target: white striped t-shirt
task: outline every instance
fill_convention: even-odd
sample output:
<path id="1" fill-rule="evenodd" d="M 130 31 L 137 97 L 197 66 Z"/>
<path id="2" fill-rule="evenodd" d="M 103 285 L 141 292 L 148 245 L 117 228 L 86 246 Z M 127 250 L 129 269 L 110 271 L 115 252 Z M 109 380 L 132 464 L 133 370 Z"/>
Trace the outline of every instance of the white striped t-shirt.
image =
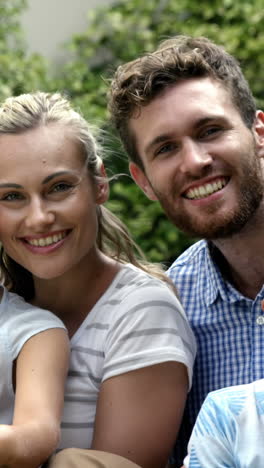
<path id="1" fill-rule="evenodd" d="M 196 349 L 195 341 L 191 330 L 186 320 L 184 312 L 177 298 L 165 283 L 150 276 L 131 265 L 124 265 L 118 273 L 104 294 L 89 313 L 71 340 L 72 349 L 69 373 L 66 385 L 64 413 L 62 420 L 62 436 L 59 448 L 73 447 L 90 448 L 92 440 L 97 401 L 101 384 L 104 380 L 123 373 L 155 364 L 170 361 L 176 361 L 185 364 L 188 370 L 189 383 L 191 387 L 193 365 Z"/>

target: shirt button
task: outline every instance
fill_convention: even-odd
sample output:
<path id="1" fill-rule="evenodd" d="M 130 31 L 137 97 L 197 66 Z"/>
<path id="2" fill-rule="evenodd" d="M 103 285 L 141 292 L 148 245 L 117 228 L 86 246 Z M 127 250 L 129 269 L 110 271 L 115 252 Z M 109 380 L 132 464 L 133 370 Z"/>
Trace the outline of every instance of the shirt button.
<path id="1" fill-rule="evenodd" d="M 264 316 L 262 315 L 260 316 L 258 316 L 256 320 L 256 323 L 259 325 L 264 325 Z"/>

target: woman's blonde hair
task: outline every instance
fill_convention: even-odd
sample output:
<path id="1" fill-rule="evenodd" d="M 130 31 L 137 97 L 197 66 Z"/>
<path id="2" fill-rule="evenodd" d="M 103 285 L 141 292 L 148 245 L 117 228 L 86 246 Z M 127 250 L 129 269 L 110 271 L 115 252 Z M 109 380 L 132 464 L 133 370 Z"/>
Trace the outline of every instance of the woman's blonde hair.
<path id="1" fill-rule="evenodd" d="M 92 181 L 96 184 L 102 177 L 101 173 L 102 159 L 102 149 L 95 136 L 94 128 L 76 111 L 72 107 L 69 101 L 59 93 L 52 94 L 40 92 L 29 94 L 23 94 L 17 97 L 11 97 L 4 101 L 0 108 L 0 134 L 19 134 L 33 129 L 43 125 L 56 124 L 68 127 L 72 135 L 81 146 L 84 156 L 87 169 Z M 129 262 L 146 272 L 166 282 L 172 286 L 170 281 L 163 271 L 161 266 L 147 262 L 141 250 L 133 240 L 124 224 L 112 213 L 106 207 L 99 205 L 97 209 L 98 217 L 98 227 L 97 244 L 99 249 L 108 256 L 122 263 Z M 34 298 L 34 286 L 32 274 L 8 256 L 2 245 L 0 255 L 0 279 L 5 286 L 28 300 Z"/>

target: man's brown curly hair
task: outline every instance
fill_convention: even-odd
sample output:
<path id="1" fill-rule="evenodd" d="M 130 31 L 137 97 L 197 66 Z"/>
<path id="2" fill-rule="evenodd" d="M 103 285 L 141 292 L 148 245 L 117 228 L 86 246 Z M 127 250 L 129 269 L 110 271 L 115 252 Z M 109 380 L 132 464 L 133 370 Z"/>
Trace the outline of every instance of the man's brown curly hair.
<path id="1" fill-rule="evenodd" d="M 225 51 L 222 47 L 217 45 L 205 37 L 177 36 L 162 42 L 157 50 L 142 56 L 126 64 L 119 66 L 113 78 L 109 92 L 109 108 L 112 121 L 120 137 L 124 147 L 130 159 L 144 169 L 140 156 L 137 151 L 135 139 L 129 127 L 130 117 L 136 117 L 142 107 L 147 105 L 167 88 L 176 84 L 180 81 L 195 78 L 211 77 L 221 83 L 229 93 L 234 105 L 238 110 L 246 126 L 252 128 L 256 110 L 255 102 L 246 80 L 236 59 Z"/>

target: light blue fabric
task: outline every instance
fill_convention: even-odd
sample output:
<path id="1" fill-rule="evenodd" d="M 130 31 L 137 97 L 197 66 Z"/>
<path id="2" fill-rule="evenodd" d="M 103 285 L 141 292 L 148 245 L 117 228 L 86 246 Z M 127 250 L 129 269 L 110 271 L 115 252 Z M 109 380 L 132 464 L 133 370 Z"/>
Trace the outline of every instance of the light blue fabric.
<path id="1" fill-rule="evenodd" d="M 185 463 L 186 467 L 193 468 L 263 468 L 264 464 L 264 379 L 249 384 L 240 386 L 231 387 L 213 392 L 209 394 L 204 403 L 199 414 L 189 443 L 189 464 L 186 458 Z"/>
<path id="2" fill-rule="evenodd" d="M 172 265 L 168 273 L 178 289 L 182 303 L 197 341 L 197 356 L 194 369 L 192 390 L 189 395 L 183 425 L 175 451 L 175 458 L 180 466 L 183 459 L 186 454 L 186 447 L 191 431 L 200 408 L 208 392 L 225 387 L 249 383 L 264 377 L 264 314 L 261 308 L 261 301 L 264 297 L 263 287 L 254 300 L 246 298 L 235 289 L 228 281 L 224 280 L 219 268 L 220 263 L 223 271 L 227 272 L 224 260 L 216 249 L 205 241 L 199 241 L 182 254 Z M 263 320 L 258 318 L 263 316 Z"/>

